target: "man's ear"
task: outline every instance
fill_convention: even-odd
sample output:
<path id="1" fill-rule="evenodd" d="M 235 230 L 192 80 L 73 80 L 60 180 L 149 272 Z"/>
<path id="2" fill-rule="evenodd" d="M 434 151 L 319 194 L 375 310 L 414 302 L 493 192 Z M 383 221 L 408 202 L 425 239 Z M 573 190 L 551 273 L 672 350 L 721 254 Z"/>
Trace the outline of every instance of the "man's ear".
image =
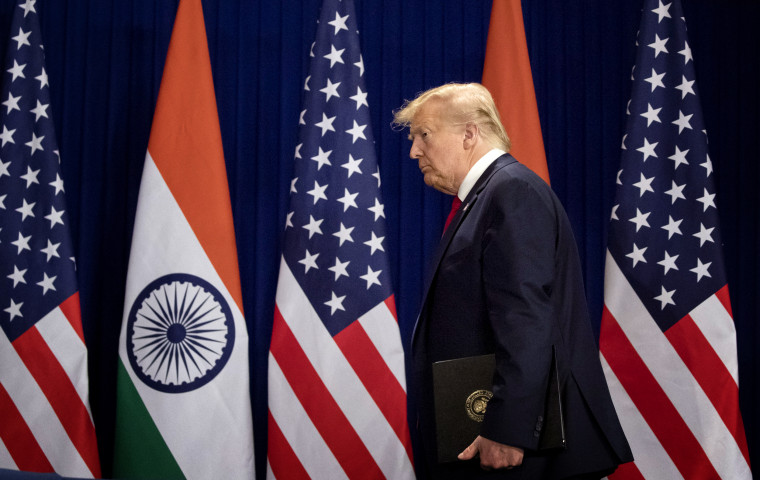
<path id="1" fill-rule="evenodd" d="M 476 123 L 469 122 L 465 124 L 465 128 L 463 142 L 463 146 L 466 151 L 472 148 L 476 145 L 479 138 L 479 129 Z"/>

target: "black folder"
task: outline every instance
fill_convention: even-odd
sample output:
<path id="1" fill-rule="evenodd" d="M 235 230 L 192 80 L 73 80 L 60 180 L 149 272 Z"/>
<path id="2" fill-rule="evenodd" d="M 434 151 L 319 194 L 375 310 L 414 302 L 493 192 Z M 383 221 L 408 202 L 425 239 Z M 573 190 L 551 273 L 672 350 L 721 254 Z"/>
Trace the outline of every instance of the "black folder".
<path id="1" fill-rule="evenodd" d="M 492 395 L 492 389 L 495 358 L 493 354 L 442 361 L 433 363 L 433 387 L 436 428 L 438 461 L 442 463 L 457 460 L 457 455 L 470 445 L 479 434 L 487 404 Z M 566 443 L 556 355 L 553 347 L 552 362 L 547 389 L 546 405 L 539 443 L 539 451 L 565 447 Z"/>

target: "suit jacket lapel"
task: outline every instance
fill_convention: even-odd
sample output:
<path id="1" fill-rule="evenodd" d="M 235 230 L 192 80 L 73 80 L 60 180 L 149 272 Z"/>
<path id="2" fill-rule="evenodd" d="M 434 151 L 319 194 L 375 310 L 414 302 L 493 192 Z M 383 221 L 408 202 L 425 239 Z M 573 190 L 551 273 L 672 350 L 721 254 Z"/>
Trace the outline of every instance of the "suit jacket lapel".
<path id="1" fill-rule="evenodd" d="M 507 165 L 517 161 L 511 155 L 507 154 L 496 159 L 483 173 L 477 181 L 466 198 L 462 203 L 445 232 L 439 243 L 426 275 L 420 312 L 414 327 L 412 338 L 412 346 L 414 343 L 421 317 L 425 309 L 428 293 L 437 272 L 440 263 L 452 240 L 461 224 L 471 210 L 481 192 L 495 172 Z"/>

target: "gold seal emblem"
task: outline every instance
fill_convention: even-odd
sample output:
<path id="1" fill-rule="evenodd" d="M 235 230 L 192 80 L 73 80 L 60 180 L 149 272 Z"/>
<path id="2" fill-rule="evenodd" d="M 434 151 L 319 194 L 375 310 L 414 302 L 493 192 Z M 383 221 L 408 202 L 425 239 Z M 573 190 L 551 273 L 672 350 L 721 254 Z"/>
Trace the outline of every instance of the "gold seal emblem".
<path id="1" fill-rule="evenodd" d="M 465 407 L 468 417 L 477 422 L 482 422 L 485 414 L 488 401 L 492 398 L 493 395 L 491 391 L 485 390 L 476 390 L 468 396 Z"/>

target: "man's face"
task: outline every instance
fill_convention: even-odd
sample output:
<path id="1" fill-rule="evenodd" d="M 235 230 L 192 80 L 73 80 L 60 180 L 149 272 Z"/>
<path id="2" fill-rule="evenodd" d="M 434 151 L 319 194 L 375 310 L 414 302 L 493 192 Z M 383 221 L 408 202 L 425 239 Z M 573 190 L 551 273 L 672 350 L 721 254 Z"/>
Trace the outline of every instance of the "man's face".
<path id="1" fill-rule="evenodd" d="M 463 144 L 465 127 L 451 125 L 445 121 L 445 113 L 440 102 L 432 98 L 424 104 L 415 115 L 410 126 L 410 137 L 412 144 L 410 151 L 410 158 L 418 160 L 418 166 L 424 176 L 424 182 L 429 186 L 448 194 L 456 194 L 461 183 L 467 172 Z"/>

